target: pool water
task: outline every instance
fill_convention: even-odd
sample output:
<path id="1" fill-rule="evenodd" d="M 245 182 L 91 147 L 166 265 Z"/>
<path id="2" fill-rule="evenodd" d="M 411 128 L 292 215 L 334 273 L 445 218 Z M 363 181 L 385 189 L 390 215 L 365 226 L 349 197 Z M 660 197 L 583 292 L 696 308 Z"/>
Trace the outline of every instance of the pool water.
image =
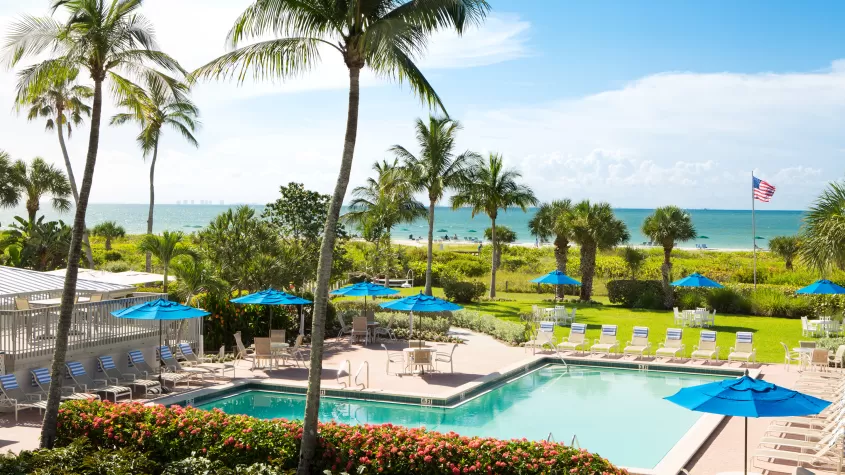
<path id="1" fill-rule="evenodd" d="M 629 467 L 650 468 L 655 466 L 698 419 L 702 414 L 684 409 L 662 399 L 684 387 L 724 379 L 716 376 L 571 366 L 567 373 L 562 366 L 549 366 L 523 376 L 454 408 L 440 408 L 345 399 L 323 398 L 320 407 L 320 420 L 351 424 L 374 424 L 391 423 L 408 427 L 421 427 L 442 432 L 454 431 L 463 435 L 544 440 L 551 434 L 556 441 L 569 444 L 575 434 L 580 447 L 599 454 L 615 464 Z M 228 413 L 243 414 L 265 419 L 279 418 L 294 419 L 303 417 L 305 402 L 304 396 L 257 390 L 249 390 L 197 406 L 203 409 L 218 408 Z"/>

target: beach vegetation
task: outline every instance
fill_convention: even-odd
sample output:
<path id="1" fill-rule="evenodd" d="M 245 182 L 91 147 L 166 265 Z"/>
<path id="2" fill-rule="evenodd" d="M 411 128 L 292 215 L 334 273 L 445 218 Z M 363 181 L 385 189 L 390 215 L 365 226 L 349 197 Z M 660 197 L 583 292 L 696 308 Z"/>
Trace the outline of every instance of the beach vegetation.
<path id="1" fill-rule="evenodd" d="M 627 241 L 630 236 L 624 222 L 616 218 L 611 207 L 608 203 L 592 203 L 588 200 L 584 200 L 575 205 L 567 216 L 567 227 L 571 230 L 572 240 L 578 244 L 580 248 L 581 289 L 580 296 L 583 301 L 591 301 L 593 289 L 593 281 L 596 270 L 596 257 L 598 252 L 611 249 L 616 246 Z"/>
<path id="2" fill-rule="evenodd" d="M 125 229 L 114 221 L 103 221 L 105 222 L 98 223 L 89 233 L 95 236 L 102 237 L 104 240 L 104 247 L 106 251 L 112 251 L 112 241 L 117 239 L 124 238 L 126 235 Z M 106 258 L 106 260 L 115 260 Z"/>
<path id="3" fill-rule="evenodd" d="M 71 210 L 71 187 L 65 174 L 58 168 L 39 157 L 35 157 L 29 164 L 22 160 L 16 160 L 11 166 L 10 178 L 11 182 L 17 193 L 15 200 L 11 202 L 11 206 L 15 206 L 20 202 L 24 203 L 30 224 L 35 222 L 42 198 L 49 197 L 52 206 L 56 211 L 63 213 Z"/>
<path id="4" fill-rule="evenodd" d="M 695 228 L 690 215 L 676 206 L 666 206 L 655 209 L 653 213 L 644 219 L 641 232 L 663 248 L 664 260 L 661 269 L 666 309 L 674 306 L 674 294 L 670 289 L 670 284 L 673 280 L 672 265 L 672 251 L 676 244 L 694 239 L 697 235 Z"/>
<path id="5" fill-rule="evenodd" d="M 34 222 L 16 215 L 8 231 L 0 238 L 0 248 L 3 252 L 7 264 L 17 267 L 28 268 L 39 271 L 49 271 L 62 268 L 65 266 L 70 244 L 71 228 L 61 221 L 45 221 L 44 216 L 39 216 Z"/>
<path id="6" fill-rule="evenodd" d="M 769 240 L 769 247 L 772 252 L 783 259 L 785 263 L 785 268 L 791 272 L 794 268 L 793 263 L 800 251 L 800 238 L 797 236 L 776 236 Z"/>
<path id="7" fill-rule="evenodd" d="M 621 249 L 621 256 L 630 272 L 630 278 L 635 281 L 639 272 L 647 258 L 647 254 L 643 250 L 629 246 L 627 246 Z"/>
<path id="8" fill-rule="evenodd" d="M 18 190 L 16 188 L 14 178 L 14 172 L 10 155 L 6 152 L 0 149 L 0 207 L 5 208 L 10 208 L 17 205 L 19 198 Z"/>
<path id="9" fill-rule="evenodd" d="M 163 270 L 163 292 L 168 293 L 168 279 L 170 267 L 174 259 L 180 256 L 188 256 L 193 254 L 193 251 L 188 247 L 182 244 L 184 237 L 184 233 L 177 231 L 173 232 L 169 231 L 165 231 L 160 235 L 146 234 L 137 245 L 139 250 L 155 257 L 162 266 Z"/>
<path id="10" fill-rule="evenodd" d="M 461 280 L 461 276 L 448 275 L 441 278 L 443 291 L 448 300 L 459 303 L 465 303 L 477 301 L 483 296 L 487 289 L 483 282 Z"/>
<path id="11" fill-rule="evenodd" d="M 496 268 L 502 268 L 502 263 L 501 258 L 503 249 L 508 247 L 507 245 L 517 241 L 517 236 L 515 232 L 507 226 L 497 225 L 495 232 L 497 246 L 494 247 L 494 251 L 493 260 L 494 258 Z M 484 232 L 484 238 L 493 243 L 493 227 L 487 227 Z"/>

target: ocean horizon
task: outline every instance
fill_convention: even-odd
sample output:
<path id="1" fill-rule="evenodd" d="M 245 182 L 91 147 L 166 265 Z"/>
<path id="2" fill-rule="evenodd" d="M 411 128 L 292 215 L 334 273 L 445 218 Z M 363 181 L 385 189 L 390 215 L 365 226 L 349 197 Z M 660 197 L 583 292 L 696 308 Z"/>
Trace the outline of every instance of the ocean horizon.
<path id="1" fill-rule="evenodd" d="M 752 249 L 751 210 L 688 209 L 699 236 L 707 236 L 678 246 L 691 249 L 703 244 L 712 249 Z M 158 204 L 155 209 L 154 232 L 158 233 L 164 230 L 190 232 L 198 231 L 208 225 L 214 217 L 239 204 Z M 437 207 L 435 213 L 435 237 L 482 238 L 484 230 L 490 226 L 490 219 L 485 215 L 471 216 L 471 210 L 466 208 L 454 210 L 448 207 Z M 87 222 L 88 228 L 104 221 L 114 221 L 125 228 L 128 234 L 145 234 L 148 204 L 113 204 L 93 203 L 88 206 Z M 769 239 L 781 235 L 792 235 L 798 232 L 804 212 L 795 210 L 757 210 L 756 215 L 756 235 L 764 239 L 756 239 L 758 247 L 767 248 Z M 528 230 L 528 222 L 536 211 L 535 207 L 525 212 L 516 209 L 500 213 L 497 224 L 507 226 L 514 230 L 520 243 L 534 243 L 535 239 Z M 654 209 L 614 208 L 615 215 L 627 224 L 631 237 L 628 243 L 632 245 L 641 245 L 649 240 L 639 231 L 643 221 Z M 425 237 L 427 233 L 427 220 L 421 219 L 409 224 L 398 225 L 393 230 L 393 238 L 398 239 L 407 239 L 420 236 Z M 44 204 L 40 212 L 49 220 L 61 220 L 69 224 L 73 218 L 72 212 L 58 213 Z M 0 227 L 6 229 L 16 215 L 25 216 L 25 209 L 0 209 Z M 264 210 L 264 205 L 247 204 L 259 214 Z"/>

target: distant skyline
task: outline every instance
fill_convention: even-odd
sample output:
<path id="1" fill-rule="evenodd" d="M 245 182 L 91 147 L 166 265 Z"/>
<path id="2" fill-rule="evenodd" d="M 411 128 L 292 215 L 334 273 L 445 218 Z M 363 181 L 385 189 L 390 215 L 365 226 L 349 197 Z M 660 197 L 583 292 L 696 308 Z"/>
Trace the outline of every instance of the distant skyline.
<path id="1" fill-rule="evenodd" d="M 845 4 L 829 1 L 802 3 L 783 1 L 710 2 L 550 1 L 492 1 L 493 13 L 484 26 L 463 36 L 438 35 L 419 64 L 451 113 L 465 127 L 458 137 L 459 149 L 503 153 L 507 165 L 518 168 L 542 201 L 560 198 L 603 200 L 618 208 L 650 208 L 671 203 L 689 209 L 750 209 L 750 171 L 778 187 L 772 203 L 758 204 L 758 210 L 805 209 L 830 181 L 845 177 L 845 59 Z M 187 199 L 264 204 L 277 198 L 279 186 L 294 180 L 326 194 L 332 191 L 337 172 L 345 120 L 347 80 L 342 63 L 331 51 L 325 51 L 322 67 L 287 84 L 201 83 L 193 96 L 201 111 L 200 149 L 192 149 L 170 130 L 164 135 L 156 172 L 156 201 L 165 204 Z M 224 38 L 235 17 L 249 4 L 250 0 L 146 0 L 142 10 L 155 26 L 161 48 L 192 69 L 225 52 Z M 416 152 L 412 121 L 429 113 L 405 87 L 385 82 L 368 73 L 363 78 L 358 144 L 349 190 L 365 180 L 374 161 L 389 157 L 386 150 L 397 142 Z M 148 198 L 148 168 L 134 142 L 135 126 L 104 127 L 91 203 L 145 203 Z M 64 168 L 55 134 L 44 132 L 42 120 L 30 123 L 13 111 L 15 72 L 0 69 L 0 149 L 26 161 L 38 155 Z M 18 14 L 48 15 L 47 0 L 0 2 L 0 36 Z M 75 130 L 69 146 L 75 169 L 80 177 L 87 145 L 87 124 Z M 103 121 L 117 110 L 109 103 Z M 184 28 L 184 18 L 201 18 Z"/>

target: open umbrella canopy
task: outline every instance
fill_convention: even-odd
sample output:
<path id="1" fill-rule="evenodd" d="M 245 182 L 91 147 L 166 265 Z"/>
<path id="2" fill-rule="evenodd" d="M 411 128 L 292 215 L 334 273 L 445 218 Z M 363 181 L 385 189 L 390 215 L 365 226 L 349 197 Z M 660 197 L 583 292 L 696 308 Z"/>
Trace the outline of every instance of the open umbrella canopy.
<path id="1" fill-rule="evenodd" d="M 185 305 L 175 302 L 162 299 L 147 302 L 123 309 L 111 312 L 112 315 L 118 318 L 123 318 L 143 320 L 179 320 L 203 317 L 211 314 L 207 311 Z"/>
<path id="2" fill-rule="evenodd" d="M 244 296 L 239 297 L 229 300 L 233 303 L 244 304 L 273 305 L 304 305 L 311 304 L 312 301 L 281 291 L 270 288 L 265 290 Z"/>
<path id="3" fill-rule="evenodd" d="M 381 285 L 368 282 L 361 282 L 353 285 L 346 286 L 331 292 L 332 295 L 365 297 L 370 296 L 370 297 L 390 295 L 394 295 L 399 293 L 399 291 Z"/>
<path id="4" fill-rule="evenodd" d="M 419 294 L 410 296 L 397 300 L 380 304 L 380 306 L 384 308 L 398 311 L 419 312 L 436 312 L 460 310 L 461 306 L 445 300 L 432 296 L 427 296 L 420 292 Z"/>
<path id="5" fill-rule="evenodd" d="M 686 277 L 671 283 L 672 286 L 683 287 L 698 287 L 721 288 L 724 286 L 696 272 Z"/>
<path id="6" fill-rule="evenodd" d="M 796 291 L 797 294 L 845 294 L 845 288 L 836 284 L 829 280 L 822 279 Z"/>
<path id="7" fill-rule="evenodd" d="M 563 273 L 558 270 L 555 270 L 530 281 L 534 283 L 557 285 L 581 285 L 581 283 L 573 278 L 570 277 Z"/>

